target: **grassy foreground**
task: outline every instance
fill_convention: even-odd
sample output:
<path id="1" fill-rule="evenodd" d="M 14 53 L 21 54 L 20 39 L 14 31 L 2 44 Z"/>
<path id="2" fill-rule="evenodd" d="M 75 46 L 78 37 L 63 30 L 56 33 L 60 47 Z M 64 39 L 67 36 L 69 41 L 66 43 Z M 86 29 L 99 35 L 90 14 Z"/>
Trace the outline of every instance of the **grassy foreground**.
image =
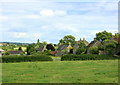
<path id="1" fill-rule="evenodd" d="M 3 63 L 3 71 L 2 69 L 3 75 L 3 83 L 38 83 L 117 83 L 118 81 L 118 60 L 98 60 L 94 61 L 90 60 L 92 61 L 58 61 L 40 62 L 30 62 L 12 63 Z"/>

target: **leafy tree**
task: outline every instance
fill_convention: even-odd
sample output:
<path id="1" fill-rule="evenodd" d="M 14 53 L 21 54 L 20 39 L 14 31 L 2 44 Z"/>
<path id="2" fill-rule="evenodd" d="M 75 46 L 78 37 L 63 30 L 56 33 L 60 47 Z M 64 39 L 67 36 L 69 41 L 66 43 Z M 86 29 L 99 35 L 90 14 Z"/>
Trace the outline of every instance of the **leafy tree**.
<path id="1" fill-rule="evenodd" d="M 114 55 L 115 51 L 115 47 L 116 48 L 118 43 L 114 40 L 107 40 L 105 41 L 104 42 L 104 47 L 106 54 L 110 55 Z"/>
<path id="2" fill-rule="evenodd" d="M 63 39 L 62 38 L 59 42 L 62 44 L 67 44 L 67 46 L 70 42 L 73 46 L 75 42 L 75 37 L 71 35 L 66 35 L 68 36 L 64 36 Z"/>
<path id="3" fill-rule="evenodd" d="M 82 41 L 78 44 L 79 46 L 80 47 L 76 50 L 76 54 L 84 54 L 86 51 L 86 45 L 84 41 Z"/>
<path id="4" fill-rule="evenodd" d="M 84 48 L 79 48 L 76 50 L 76 54 L 85 54 L 83 53 L 87 50 Z"/>
<path id="5" fill-rule="evenodd" d="M 107 40 L 111 38 L 112 38 L 112 33 L 106 32 L 108 31 L 104 31 L 102 32 L 96 33 L 96 39 L 101 42 L 105 41 L 103 40 Z"/>
<path id="6" fill-rule="evenodd" d="M 6 55 L 10 55 L 10 53 L 8 52 L 3 53 Z"/>
<path id="7" fill-rule="evenodd" d="M 19 46 L 18 51 L 22 51 L 22 47 L 20 47 Z"/>
<path id="8" fill-rule="evenodd" d="M 99 52 L 98 47 L 96 45 L 95 47 L 91 47 L 89 48 L 89 52 L 92 54 L 98 54 Z"/>
<path id="9" fill-rule="evenodd" d="M 115 33 L 115 38 L 118 38 L 119 36 L 119 34 L 117 33 Z"/>
<path id="10" fill-rule="evenodd" d="M 30 55 L 31 53 L 36 51 L 35 48 L 35 44 L 30 44 L 29 46 L 28 44 L 26 51 L 27 51 L 27 55 Z"/>
<path id="11" fill-rule="evenodd" d="M 55 47 L 54 49 L 53 45 L 49 44 L 47 44 L 46 49 L 49 50 L 55 51 Z"/>
<path id="12" fill-rule="evenodd" d="M 47 42 L 45 41 L 41 43 L 44 45 L 47 45 Z"/>

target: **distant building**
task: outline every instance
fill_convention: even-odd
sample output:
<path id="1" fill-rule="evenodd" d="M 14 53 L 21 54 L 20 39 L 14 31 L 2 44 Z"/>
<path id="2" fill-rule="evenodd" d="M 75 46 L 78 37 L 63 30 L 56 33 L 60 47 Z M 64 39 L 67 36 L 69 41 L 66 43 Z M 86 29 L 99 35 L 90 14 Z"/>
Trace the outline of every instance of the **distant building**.
<path id="1" fill-rule="evenodd" d="M 73 47 L 73 54 L 76 54 L 77 49 L 79 48 L 79 44 L 80 42 L 84 42 L 87 47 L 89 43 L 85 40 L 85 39 L 84 37 L 82 41 L 80 37 L 80 40 L 75 42 L 75 45 Z"/>
<path id="2" fill-rule="evenodd" d="M 35 50 L 38 52 L 44 52 L 46 49 L 46 45 L 43 46 L 42 44 L 40 47 Z"/>
<path id="3" fill-rule="evenodd" d="M 103 44 L 100 43 L 102 42 L 97 41 L 99 40 L 95 40 L 90 43 L 89 44 L 87 47 L 87 54 L 90 54 L 90 52 L 89 48 L 92 47 L 96 47 L 97 45 L 97 47 Z M 104 51 L 99 51 L 100 53 L 98 54 L 104 54 Z"/>
<path id="4" fill-rule="evenodd" d="M 11 54 L 9 55 L 20 55 L 22 52 L 24 55 L 24 51 L 8 51 L 7 52 Z"/>
<path id="5" fill-rule="evenodd" d="M 55 56 L 60 56 L 65 54 L 72 53 L 73 47 L 72 48 L 71 43 L 68 44 L 70 45 L 60 45 L 57 50 Z"/>

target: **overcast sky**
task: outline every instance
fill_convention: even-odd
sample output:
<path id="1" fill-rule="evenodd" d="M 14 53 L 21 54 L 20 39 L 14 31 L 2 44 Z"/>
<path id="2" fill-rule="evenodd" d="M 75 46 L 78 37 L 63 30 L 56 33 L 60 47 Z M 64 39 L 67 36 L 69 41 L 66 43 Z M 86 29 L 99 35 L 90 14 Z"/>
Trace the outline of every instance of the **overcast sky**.
<path id="1" fill-rule="evenodd" d="M 92 41 L 95 36 L 96 33 L 105 30 L 114 33 L 118 31 L 118 0 L 100 0 L 95 2 L 95 0 L 80 0 L 82 1 L 78 0 L 75 1 L 71 0 L 71 2 L 66 0 L 66 2 L 62 0 L 41 1 L 37 0 L 1 0 L 0 3 L 0 33 L 2 37 L 1 36 L 0 42 L 6 41 L 13 42 L 36 42 L 38 38 L 42 41 L 46 41 L 49 43 L 58 43 L 58 41 L 66 35 L 72 35 L 76 37 L 76 40 L 79 40 L 81 38 L 85 38 L 88 42 Z"/>

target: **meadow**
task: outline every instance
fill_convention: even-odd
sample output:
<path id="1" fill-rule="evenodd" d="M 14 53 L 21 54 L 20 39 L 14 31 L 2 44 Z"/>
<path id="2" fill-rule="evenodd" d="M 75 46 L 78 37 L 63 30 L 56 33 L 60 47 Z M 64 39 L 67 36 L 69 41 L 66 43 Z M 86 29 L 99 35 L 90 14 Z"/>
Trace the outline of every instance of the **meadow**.
<path id="1" fill-rule="evenodd" d="M 55 59 L 56 61 L 38 62 L 28 62 L 10 63 L 2 63 L 2 73 L 3 71 L 2 78 L 2 82 L 5 83 L 40 83 L 117 83 L 118 81 L 118 60 L 95 60 L 77 61 L 59 61 L 56 59 Z"/>

